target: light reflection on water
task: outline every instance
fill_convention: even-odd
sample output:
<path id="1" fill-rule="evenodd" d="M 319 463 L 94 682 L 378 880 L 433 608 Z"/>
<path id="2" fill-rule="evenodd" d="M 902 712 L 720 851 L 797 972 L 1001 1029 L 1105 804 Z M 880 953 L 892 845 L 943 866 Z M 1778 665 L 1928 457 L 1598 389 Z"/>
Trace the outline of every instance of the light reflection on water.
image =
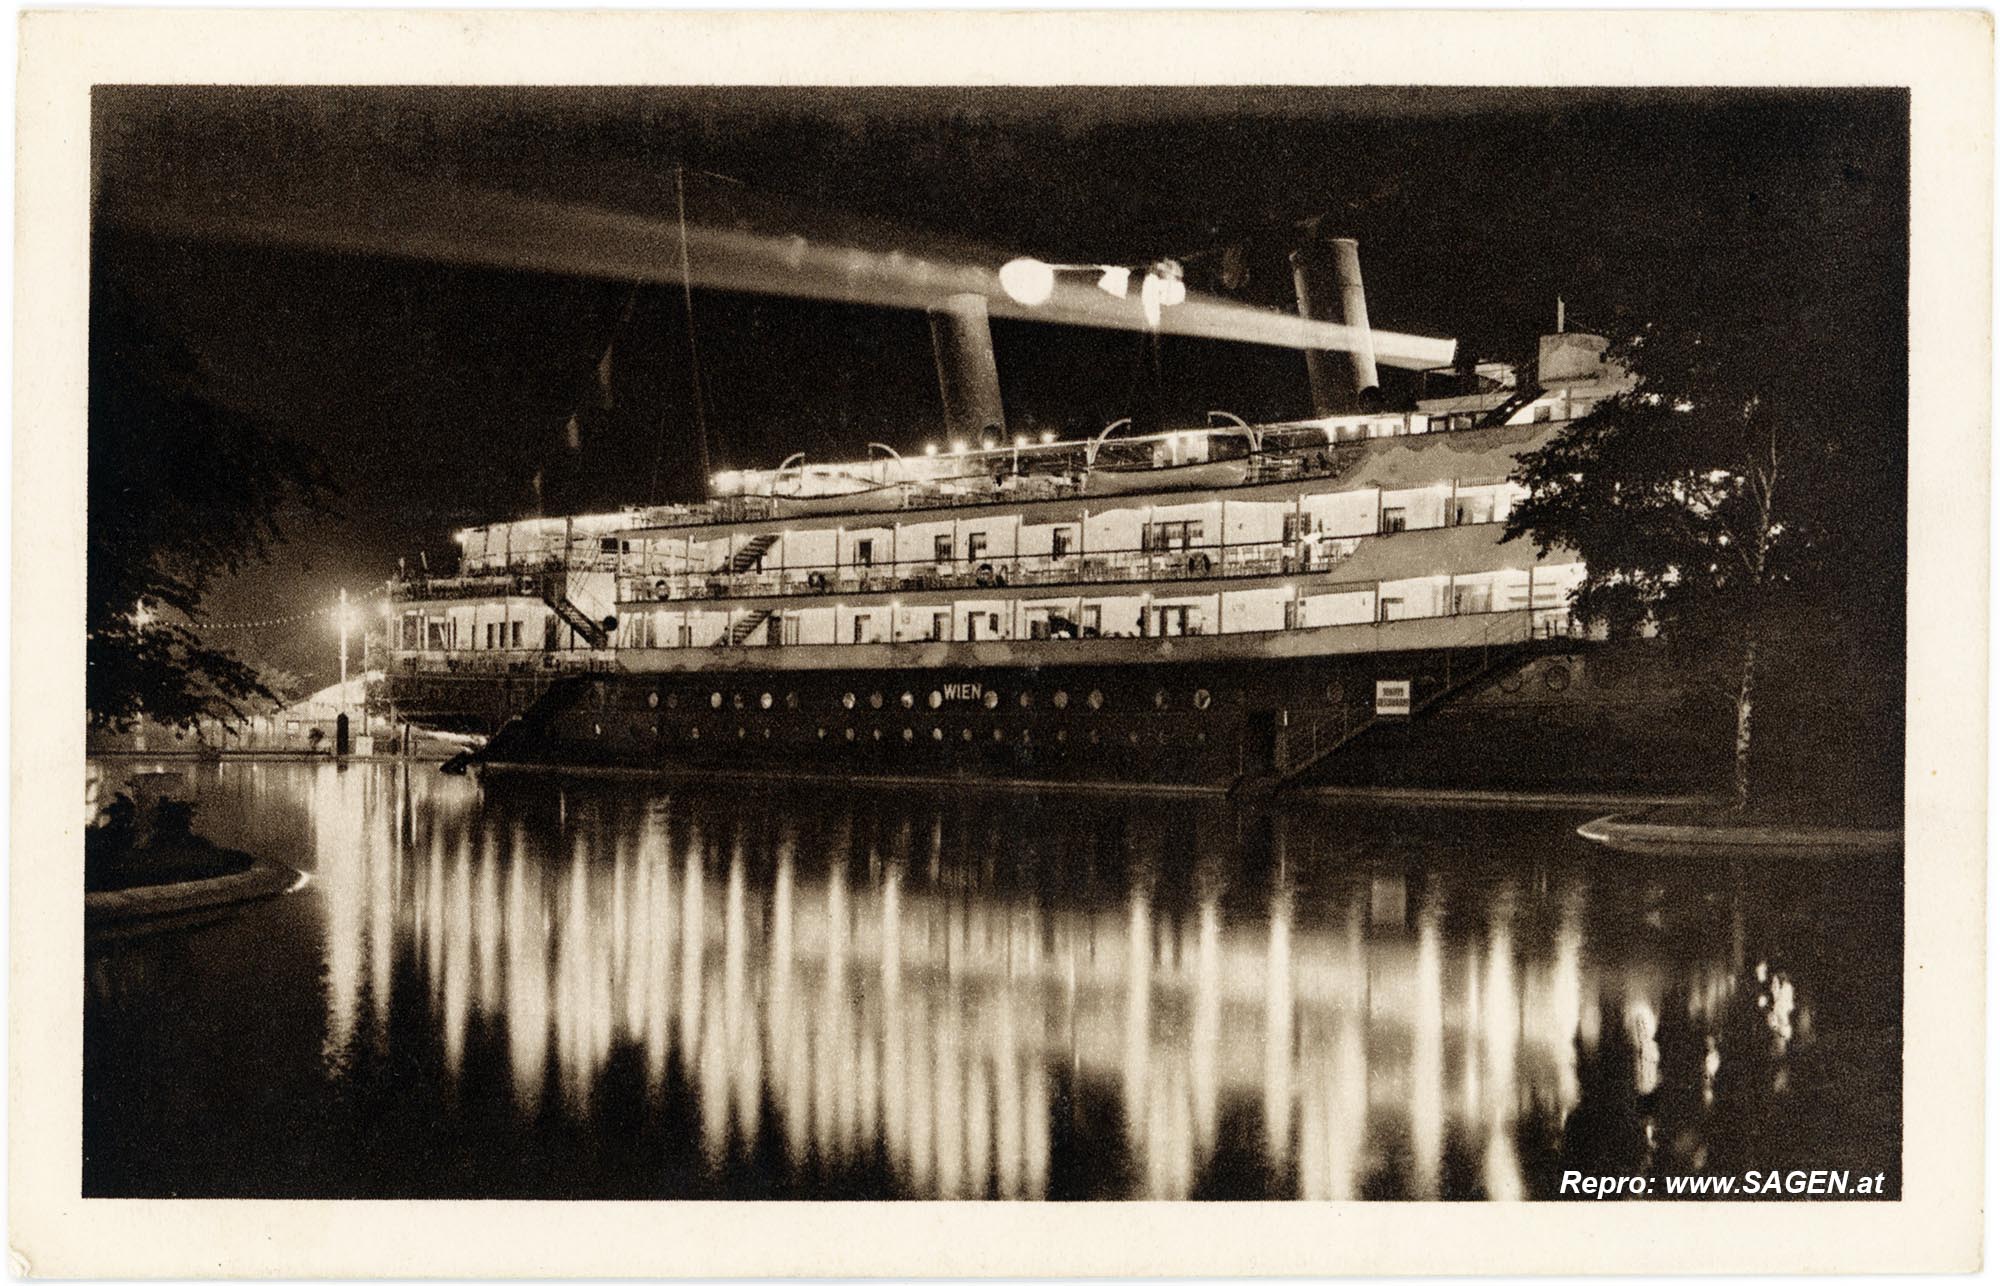
<path id="1" fill-rule="evenodd" d="M 1894 1054 L 1899 882 L 1851 906 L 1818 867 L 1775 880 L 1723 870 L 1671 873 L 1586 850 L 1567 816 L 1342 808 L 1237 816 L 1218 803 L 848 794 L 769 796 L 741 786 L 452 779 L 431 771 L 274 764 L 197 769 L 204 832 L 311 868 L 309 892 L 200 932 L 121 946 L 92 962 L 86 1189 L 551 1195 L 1486 1197 L 1543 1196 L 1564 1164 L 1685 1170 L 1734 1154 L 1737 1124 L 1790 1116 L 1827 1135 L 1819 1165 L 1876 1137 L 1867 1168 L 1892 1168 L 1895 1104 L 1800 1094 L 1852 1069 L 1814 1065 L 1813 1023 L 1829 1003 L 1860 1035 L 1834 1044 L 1846 1059 Z M 318 1028 L 310 1059 L 251 1030 L 195 1033 L 159 995 Z M 175 1114 L 229 1114 L 234 1145 L 159 1137 Z M 136 1061 L 165 1049 L 178 1088 L 127 1093 Z M 289 1120 L 261 1118 L 244 1081 L 283 1084 Z M 1844 914 L 1875 936 L 1827 958 Z M 312 965 L 317 985 L 273 981 L 270 961 Z"/>

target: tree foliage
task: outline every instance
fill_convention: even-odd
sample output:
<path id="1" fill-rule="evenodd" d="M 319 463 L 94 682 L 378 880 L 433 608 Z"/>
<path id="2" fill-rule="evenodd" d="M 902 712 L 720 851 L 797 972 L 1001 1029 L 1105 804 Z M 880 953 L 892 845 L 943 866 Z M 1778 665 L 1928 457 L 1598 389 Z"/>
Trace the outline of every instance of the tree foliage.
<path id="1" fill-rule="evenodd" d="M 1891 490 L 1901 479 L 1856 443 L 1885 424 L 1863 410 L 1872 399 L 1841 400 L 1844 384 L 1759 335 L 1684 317 L 1641 325 L 1613 345 L 1609 355 L 1631 375 L 1630 388 L 1601 402 L 1542 447 L 1522 456 L 1514 477 L 1530 494 L 1510 514 L 1504 539 L 1529 538 L 1544 552 L 1559 545 L 1580 554 L 1587 571 L 1573 598 L 1577 613 L 1619 635 L 1662 632 L 1692 673 L 1705 672 L 1724 686 L 1736 708 L 1735 791 L 1739 808 L 1751 803 L 1753 701 L 1768 678 L 1787 696 L 1785 730 L 1796 743 L 1823 701 L 1846 701 L 1848 690 L 1900 674 L 1901 521 Z M 1900 743 L 1891 725 L 1881 730 L 1886 744 Z"/>
<path id="2" fill-rule="evenodd" d="M 163 332 L 112 274 L 99 274 L 92 298 L 89 371 L 87 519 L 87 708 L 93 726 L 126 727 L 143 715 L 165 724 L 188 727 L 201 718 L 240 716 L 247 703 L 274 697 L 255 669 L 199 633 L 203 595 L 214 580 L 264 558 L 284 536 L 282 520 L 290 513 L 322 510 L 334 491 L 322 456 L 226 403 L 188 346 Z"/>
<path id="3" fill-rule="evenodd" d="M 1579 614 L 1626 635 L 1652 625 L 1744 628 L 1794 582 L 1814 546 L 1819 515 L 1791 504 L 1790 475 L 1804 469 L 1813 439 L 1785 421 L 1785 408 L 1745 381 L 1745 373 L 1707 335 L 1650 326 L 1614 346 L 1611 355 L 1635 377 L 1632 389 L 1605 400 L 1542 448 L 1524 455 L 1514 476 L 1530 493 L 1510 514 L 1505 539 L 1530 538 L 1544 551 L 1563 545 L 1582 555 L 1587 571 L 1574 600 Z"/>

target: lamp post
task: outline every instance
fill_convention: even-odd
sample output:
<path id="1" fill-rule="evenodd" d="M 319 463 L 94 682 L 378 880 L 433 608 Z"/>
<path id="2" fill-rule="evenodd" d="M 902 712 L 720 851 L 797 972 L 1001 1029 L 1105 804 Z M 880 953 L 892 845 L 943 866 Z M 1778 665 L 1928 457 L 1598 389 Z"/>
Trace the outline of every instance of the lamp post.
<path id="1" fill-rule="evenodd" d="M 337 611 L 337 620 L 339 635 L 340 693 L 340 707 L 343 714 L 347 712 L 348 700 L 347 687 L 350 614 L 346 589 L 342 588 L 339 592 Z"/>

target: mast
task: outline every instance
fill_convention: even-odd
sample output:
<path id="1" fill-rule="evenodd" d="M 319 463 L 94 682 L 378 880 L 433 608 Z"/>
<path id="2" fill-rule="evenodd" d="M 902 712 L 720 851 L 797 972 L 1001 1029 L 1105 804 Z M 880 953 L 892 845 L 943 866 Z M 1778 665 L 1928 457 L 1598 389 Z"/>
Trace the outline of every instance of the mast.
<path id="1" fill-rule="evenodd" d="M 677 164 L 675 170 L 675 191 L 680 243 L 679 247 L 684 306 L 690 362 L 690 380 L 697 427 L 697 462 L 702 485 L 706 490 L 711 473 L 711 463 L 692 297 L 688 234 L 687 229 L 685 191 L 685 167 Z"/>

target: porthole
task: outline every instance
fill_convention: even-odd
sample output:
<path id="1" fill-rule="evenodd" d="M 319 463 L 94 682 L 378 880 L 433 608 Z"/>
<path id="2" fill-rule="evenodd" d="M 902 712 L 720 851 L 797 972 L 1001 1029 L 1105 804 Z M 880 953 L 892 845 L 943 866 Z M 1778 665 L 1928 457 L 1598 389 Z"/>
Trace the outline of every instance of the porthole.
<path id="1" fill-rule="evenodd" d="M 1205 731 L 1196 733 L 1196 740 L 1198 743 L 1205 744 L 1207 739 Z"/>
<path id="2" fill-rule="evenodd" d="M 1066 709 L 1069 701 L 1068 693 L 1064 690 L 1059 690 L 1052 696 L 1052 704 L 1058 709 Z"/>
<path id="3" fill-rule="evenodd" d="M 723 703 L 723 695 L 719 692 L 712 692 L 710 702 L 711 708 L 720 709 Z"/>
<path id="4" fill-rule="evenodd" d="M 1089 707 L 1093 710 L 1098 710 L 1102 708 L 1104 703 L 1104 696 L 1100 690 L 1092 690 L 1088 695 L 1088 701 Z"/>
<path id="5" fill-rule="evenodd" d="M 690 727 L 688 735 L 690 740 L 700 740 L 700 729 L 697 727 Z"/>
<path id="6" fill-rule="evenodd" d="M 771 729 L 767 726 L 762 729 L 761 734 L 763 739 L 769 740 L 771 736 Z"/>
<path id="7" fill-rule="evenodd" d="M 1169 693 L 1163 688 L 1156 691 L 1154 695 L 1154 705 L 1157 710 L 1164 710 L 1168 704 L 1169 700 Z"/>
<path id="8" fill-rule="evenodd" d="M 1565 691 L 1571 684 L 1571 673 L 1567 666 L 1557 664 L 1548 666 L 1544 673 L 1544 682 L 1548 689 L 1555 692 Z"/>
<path id="9" fill-rule="evenodd" d="M 745 739 L 747 735 L 747 730 L 745 727 L 738 725 L 737 734 L 739 739 Z"/>
<path id="10" fill-rule="evenodd" d="M 914 708 L 914 695 L 910 692 L 906 691 L 900 695 L 900 704 L 905 710 Z"/>
<path id="11" fill-rule="evenodd" d="M 1524 678 L 1521 671 L 1516 670 L 1501 678 L 1498 685 L 1501 691 L 1509 694 L 1518 693 L 1524 685 Z"/>
<path id="12" fill-rule="evenodd" d="M 992 737 L 995 742 L 1004 741 L 1004 730 L 996 726 L 992 731 Z"/>
<path id="13" fill-rule="evenodd" d="M 933 690 L 928 697 L 928 704 L 930 709 L 935 710 L 941 708 L 943 701 L 943 697 L 941 692 L 937 690 Z"/>
<path id="14" fill-rule="evenodd" d="M 648 692 L 647 701 L 648 708 L 657 709 L 660 704 L 660 693 L 657 691 Z"/>
<path id="15" fill-rule="evenodd" d="M 732 707 L 739 710 L 744 709 L 746 704 L 744 694 L 739 692 L 732 694 Z"/>
<path id="16" fill-rule="evenodd" d="M 1325 691 L 1328 702 L 1336 706 L 1342 704 L 1344 697 L 1344 687 L 1339 681 L 1327 683 Z"/>
<path id="17" fill-rule="evenodd" d="M 1206 689 L 1197 689 L 1192 697 L 1192 704 L 1196 710 L 1205 710 L 1209 708 L 1212 700 L 1210 692 Z"/>
<path id="18" fill-rule="evenodd" d="M 1067 734 L 1066 729 L 1058 729 L 1056 733 L 1056 740 L 1060 743 L 1066 742 L 1067 738 Z"/>
<path id="19" fill-rule="evenodd" d="M 902 738 L 906 743 L 914 740 L 914 733 L 912 728 L 906 727 L 902 731 Z"/>
<path id="20" fill-rule="evenodd" d="M 666 699 L 666 704 L 669 709 L 676 709 L 678 706 L 678 692 L 668 692 Z"/>
<path id="21" fill-rule="evenodd" d="M 882 694 L 878 691 L 870 694 L 869 699 L 869 704 L 872 709 L 880 710 L 884 703 Z"/>
<path id="22" fill-rule="evenodd" d="M 844 731 L 845 739 L 849 742 L 853 742 L 856 738 L 856 730 L 852 727 L 847 727 Z"/>
<path id="23" fill-rule="evenodd" d="M 999 703 L 999 695 L 997 691 L 989 688 L 983 693 L 982 702 L 985 709 L 990 710 L 996 709 Z"/>
<path id="24" fill-rule="evenodd" d="M 933 727 L 931 731 L 933 740 L 941 742 L 944 738 L 943 728 L 939 727 Z"/>
<path id="25" fill-rule="evenodd" d="M 1022 744 L 1030 744 L 1032 740 L 1031 730 L 1024 728 L 1020 735 L 1020 740 Z"/>
<path id="26" fill-rule="evenodd" d="M 1018 694 L 1018 703 L 1021 708 L 1026 709 L 1032 707 L 1033 703 L 1033 695 L 1030 691 L 1024 690 Z"/>
<path id="27" fill-rule="evenodd" d="M 844 709 L 851 710 L 855 708 L 856 704 L 856 697 L 854 693 L 850 692 L 845 692 L 841 698 L 841 704 Z"/>
<path id="28" fill-rule="evenodd" d="M 1128 734 L 1128 743 L 1134 746 L 1139 745 L 1139 735 L 1136 731 Z"/>
<path id="29" fill-rule="evenodd" d="M 651 726 L 651 735 L 656 738 L 660 736 L 661 732 L 660 726 L 656 723 Z"/>
<path id="30" fill-rule="evenodd" d="M 825 739 L 827 732 L 826 727 L 822 725 L 817 728 L 817 735 L 819 739 Z"/>
<path id="31" fill-rule="evenodd" d="M 763 692 L 759 698 L 759 705 L 761 709 L 767 710 L 771 709 L 774 703 L 774 696 L 769 692 Z"/>
<path id="32" fill-rule="evenodd" d="M 962 728 L 961 736 L 963 741 L 968 742 L 972 741 L 973 737 L 973 733 L 970 727 Z"/>
<path id="33" fill-rule="evenodd" d="M 603 735 L 603 729 L 601 724 L 593 724 L 593 735 L 600 737 Z"/>
<path id="34" fill-rule="evenodd" d="M 878 727 L 871 730 L 872 739 L 879 742 L 882 738 L 882 730 Z"/>
<path id="35" fill-rule="evenodd" d="M 1097 729 L 1093 728 L 1089 734 L 1090 743 L 1094 745 L 1099 744 L 1100 737 Z"/>
<path id="36" fill-rule="evenodd" d="M 799 709 L 800 705 L 800 700 L 797 693 L 794 691 L 786 694 L 785 701 L 785 705 L 788 710 L 795 711 Z"/>

